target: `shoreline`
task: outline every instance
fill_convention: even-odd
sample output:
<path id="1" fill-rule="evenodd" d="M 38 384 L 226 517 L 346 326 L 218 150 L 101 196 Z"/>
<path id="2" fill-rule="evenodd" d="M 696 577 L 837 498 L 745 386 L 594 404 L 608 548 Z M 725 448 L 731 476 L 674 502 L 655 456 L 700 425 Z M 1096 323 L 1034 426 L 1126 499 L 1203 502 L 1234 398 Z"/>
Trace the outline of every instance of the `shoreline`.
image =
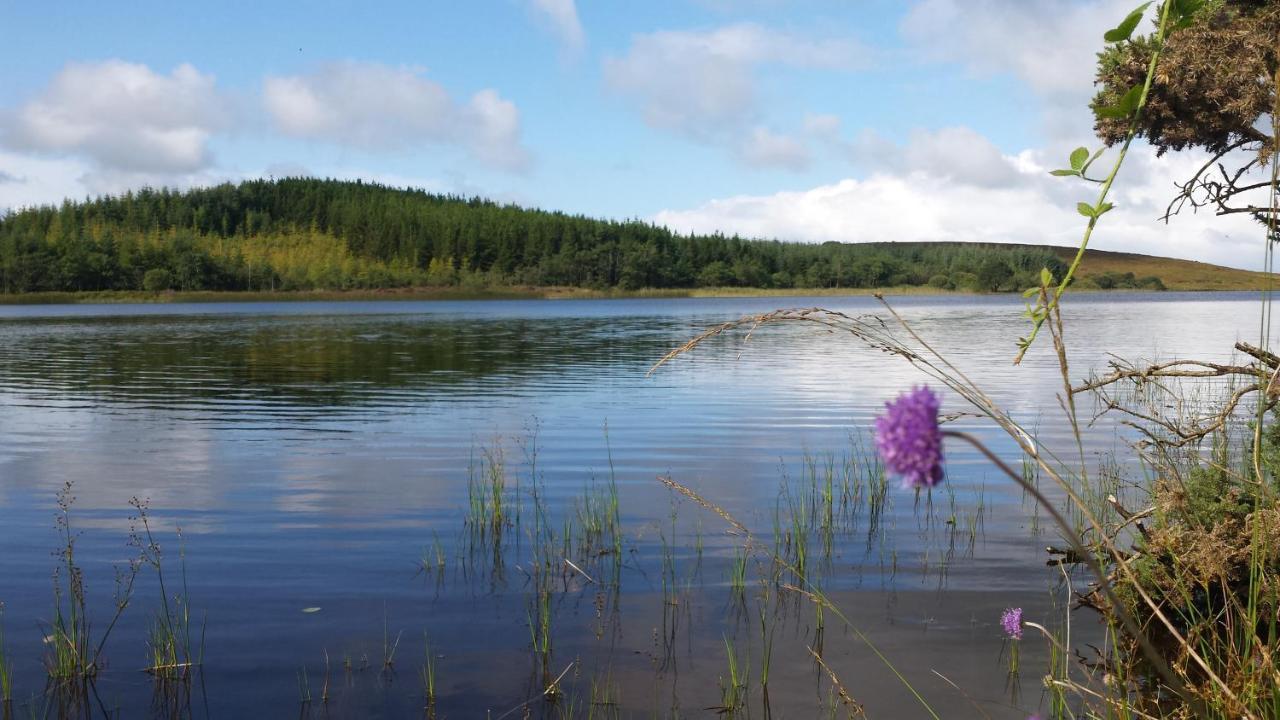
<path id="1" fill-rule="evenodd" d="M 810 296 L 819 297 L 868 296 L 878 293 L 920 296 L 1018 296 L 1016 292 L 981 293 L 939 289 L 927 286 L 903 286 L 876 288 L 757 288 L 735 287 L 705 288 L 654 288 L 624 291 L 569 287 L 512 286 L 478 288 L 428 287 L 345 290 L 253 291 L 171 291 L 162 292 L 126 291 L 46 292 L 14 294 L 0 294 L 0 305 L 148 304 L 282 302 L 532 300 L 758 297 Z M 1077 288 L 1072 293 L 1193 292 L 1260 292 L 1256 287 L 1172 287 L 1165 291 Z"/>

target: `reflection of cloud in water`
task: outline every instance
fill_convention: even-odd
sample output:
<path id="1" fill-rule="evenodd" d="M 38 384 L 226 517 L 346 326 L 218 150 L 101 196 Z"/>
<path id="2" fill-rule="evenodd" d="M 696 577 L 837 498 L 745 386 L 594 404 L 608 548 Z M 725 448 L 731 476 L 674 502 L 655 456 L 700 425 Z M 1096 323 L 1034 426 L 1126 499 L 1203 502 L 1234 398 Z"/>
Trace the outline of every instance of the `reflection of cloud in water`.
<path id="1" fill-rule="evenodd" d="M 762 328 L 744 345 L 742 334 L 720 338 L 646 377 L 645 372 L 661 354 L 716 321 L 785 304 L 819 304 L 854 315 L 883 311 L 869 298 L 826 298 L 549 304 L 482 305 L 478 318 L 420 315 L 243 316 L 20 322 L 0 327 L 19 347 L 50 353 L 51 372 L 37 373 L 20 353 L 0 351 L 0 365 L 12 370 L 0 391 L 3 468 L 0 489 L 9 504 L 21 487 L 44 507 L 64 480 L 75 480 L 82 509 L 126 510 L 129 497 L 149 496 L 156 515 L 180 514 L 191 531 L 232 524 L 300 528 L 411 526 L 457 516 L 466 503 L 467 456 L 502 436 L 511 475 L 528 473 L 517 445 L 531 417 L 539 418 L 540 469 L 551 502 L 566 502 L 609 471 L 603 426 L 609 422 L 613 461 L 629 511 L 641 515 L 668 503 L 653 479 L 664 472 L 768 527 L 782 471 L 794 474 L 804 449 L 846 451 L 850 432 L 866 431 L 885 400 L 925 378 L 907 362 L 867 348 L 856 340 L 802 326 Z M 1054 397 L 1062 384 L 1047 336 L 1020 367 L 1012 367 L 1013 339 L 1026 331 L 1016 298 L 902 299 L 895 304 L 916 329 L 1052 447 L 1067 442 Z M 1066 308 L 1074 377 L 1105 362 L 1104 350 L 1132 358 L 1175 348 L 1182 356 L 1225 357 L 1238 333 L 1251 332 L 1253 300 L 1204 301 L 1167 294 L 1140 304 L 1099 296 L 1073 297 Z M 1021 497 L 965 448 L 950 447 L 947 462 L 957 496 L 971 505 L 982 492 L 988 507 L 1021 519 L 1027 513 Z M 957 426 L 986 435 L 999 453 L 1013 448 L 982 421 L 963 419 Z M 1091 433 L 1099 450 L 1116 442 L 1104 424 Z M 952 396 L 943 409 L 964 409 Z"/>
<path id="2" fill-rule="evenodd" d="M 493 657 L 529 657 L 510 639 L 528 631 L 522 575 L 510 566 L 509 587 L 482 600 L 454 581 L 454 542 L 463 528 L 468 458 L 501 437 L 510 476 L 520 475 L 527 501 L 529 471 L 518 445 L 531 418 L 539 418 L 539 472 L 552 514 L 568 509 L 589 482 L 617 473 L 626 539 L 626 623 L 617 677 L 640 688 L 649 677 L 654 628 L 662 624 L 664 602 L 654 594 L 662 533 L 673 543 L 682 575 L 692 568 L 695 536 L 705 539 L 708 584 L 716 584 L 741 539 L 726 536 L 722 520 L 665 489 L 654 477 L 667 472 L 767 536 L 784 474 L 799 483 L 803 452 L 849 454 L 849 432 L 866 428 L 885 400 L 923 379 L 909 364 L 841 338 L 797 327 L 760 330 L 744 348 L 740 336 L 723 338 L 645 378 L 651 362 L 707 325 L 781 305 L 827 305 L 855 314 L 877 310 L 870 299 L 825 298 L 469 304 L 462 322 L 448 304 L 396 305 L 397 316 L 357 315 L 357 306 L 336 306 L 330 316 L 179 318 L 0 322 L 0 497 L 7 521 L 0 528 L 14 593 L 29 597 L 23 618 L 47 609 L 48 551 L 54 493 L 66 478 L 77 481 L 77 527 L 111 527 L 81 547 L 108 560 L 122 553 L 129 497 L 149 494 L 161 533 L 176 523 L 201 536 L 189 544 L 194 594 L 211 612 L 211 657 L 255 656 L 261 686 L 286 687 L 318 644 L 314 622 L 369 625 L 349 638 L 380 638 L 389 598 L 393 629 L 418 613 L 450 654 L 450 665 L 485 698 L 506 697 L 510 677 L 494 673 Z M 951 481 L 933 495 L 931 517 L 891 480 L 881 531 L 869 539 L 867 522 L 837 538 L 831 585 L 846 612 L 894 653 L 949 662 L 954 679 L 983 689 L 1000 643 L 993 619 L 1014 598 L 1031 613 L 1052 577 L 1043 568 L 1045 537 L 1029 533 L 1030 504 L 963 447 L 948 447 Z M 1025 332 L 1017 300 L 1006 298 L 904 299 L 898 306 L 919 331 L 1015 413 L 1049 439 L 1062 436 L 1054 396 L 1061 386 L 1050 344 L 1044 341 L 1019 368 L 1010 367 L 1014 338 Z M 1104 353 L 1223 357 L 1238 333 L 1252 333 L 1254 302 L 1170 295 L 1139 304 L 1113 297 L 1071 297 L 1073 376 L 1105 361 Z M 723 646 L 718 600 L 685 625 L 687 688 L 714 688 Z M 411 565 L 437 532 L 451 564 L 440 604 L 426 604 Z M 564 606 L 555 651 L 567 662 L 589 643 L 578 611 L 591 603 L 590 589 Z M 857 648 L 834 640 L 828 658 L 843 676 L 891 687 Z M 780 688 L 811 688 L 811 661 L 780 643 L 774 666 Z M 945 555 L 980 499 L 989 511 L 972 557 Z M 217 715 L 261 689 L 225 675 Z M 885 693 L 877 696 L 888 716 L 908 715 L 914 707 Z M 960 424 L 994 438 L 990 427 L 968 418 Z M 680 519 L 673 539 L 668 518 L 674 498 Z M 1113 440 L 1106 425 L 1095 430 L 1100 446 Z M 321 617 L 296 612 L 307 605 L 325 606 Z M 1009 441 L 994 441 L 995 450 L 1012 458 Z"/>
<path id="3" fill-rule="evenodd" d="M 209 427 L 193 422 L 176 422 L 155 413 L 111 413 L 94 407 L 49 405 L 37 407 L 6 403 L 0 429 L 11 451 L 0 490 L 22 487 L 36 504 L 52 508 L 56 492 L 67 482 L 73 483 L 78 524 L 88 527 L 128 528 L 129 501 L 135 497 L 150 501 L 153 516 L 165 528 L 164 516 L 172 512 L 207 511 L 219 507 L 228 489 L 217 452 L 218 438 Z M 182 522 L 184 531 L 197 532 L 212 531 L 218 524 L 196 516 L 189 516 Z M 120 517 L 97 516 L 88 511 L 117 510 L 123 513 Z"/>

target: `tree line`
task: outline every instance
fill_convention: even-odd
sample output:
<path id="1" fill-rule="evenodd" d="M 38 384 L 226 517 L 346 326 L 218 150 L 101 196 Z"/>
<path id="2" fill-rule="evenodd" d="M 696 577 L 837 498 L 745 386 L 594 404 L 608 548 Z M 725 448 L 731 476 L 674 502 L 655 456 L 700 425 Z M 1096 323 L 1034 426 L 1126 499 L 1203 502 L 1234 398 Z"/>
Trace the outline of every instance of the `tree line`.
<path id="1" fill-rule="evenodd" d="M 795 243 L 721 235 L 684 235 L 639 220 L 611 221 L 356 181 L 289 178 L 251 181 L 183 191 L 153 189 L 13 211 L 0 218 L 0 289 L 6 292 L 129 290 L 328 290 L 422 286 L 568 286 L 609 289 L 720 287 L 801 288 L 858 288 L 915 286 L 982 291 L 1020 290 L 1035 285 L 1042 267 L 1060 277 L 1064 262 L 1048 247 L 943 243 Z M 1160 287 L 1158 278 L 1117 277 L 1115 287 Z"/>

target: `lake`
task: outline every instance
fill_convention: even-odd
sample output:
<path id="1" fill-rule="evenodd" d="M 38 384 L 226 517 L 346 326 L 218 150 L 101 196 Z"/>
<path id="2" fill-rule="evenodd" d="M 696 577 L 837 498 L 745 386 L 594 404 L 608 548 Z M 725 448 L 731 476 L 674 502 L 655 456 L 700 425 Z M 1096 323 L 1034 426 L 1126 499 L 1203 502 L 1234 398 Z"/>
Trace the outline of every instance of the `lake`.
<path id="1" fill-rule="evenodd" d="M 1045 643 L 1023 640 L 1020 675 L 1011 677 L 998 618 L 1004 607 L 1022 606 L 1028 619 L 1052 622 L 1065 595 L 1043 551 L 1059 537 L 1031 500 L 966 447 L 948 445 L 946 484 L 919 498 L 880 477 L 869 451 L 871 423 L 888 399 L 926 378 L 904 361 L 812 327 L 774 326 L 722 336 L 647 375 L 664 354 L 710 325 L 780 307 L 823 306 L 855 315 L 883 312 L 873 297 L 0 307 L 0 599 L 17 716 L 407 717 L 425 714 L 424 668 L 430 655 L 437 717 L 700 717 L 740 694 L 743 717 L 818 718 L 841 702 L 807 648 L 814 648 L 871 717 L 923 717 L 924 709 L 857 633 L 784 584 L 797 584 L 796 566 L 944 717 L 1021 718 L 1041 707 Z M 129 545 L 135 497 L 146 501 L 172 595 L 185 566 L 186 594 L 203 651 L 202 669 L 178 688 L 148 676 L 147 627 L 162 601 L 153 568 L 140 570 L 131 600 L 103 647 L 103 670 L 85 698 L 47 693 L 43 659 L 54 611 L 57 494 L 66 482 L 75 498 L 69 513 L 96 641 L 113 615 L 113 577 L 139 550 Z M 1258 337 L 1257 294 L 1128 293 L 1070 295 L 1065 311 L 1073 376 L 1104 368 L 1109 357 L 1228 359 L 1234 341 Z M 1050 446 L 1069 440 L 1055 397 L 1062 384 L 1047 334 L 1019 368 L 1009 364 L 1026 325 L 1019 297 L 893 297 L 892 301 L 914 327 Z M 747 525 L 763 547 L 748 555 L 723 518 L 658 481 L 663 475 Z M 1125 431 L 1105 416 L 1087 431 L 1090 458 L 1124 448 Z M 1016 466 L 1013 444 L 981 420 L 961 417 L 954 426 L 974 431 Z M 768 561 L 775 548 L 790 564 L 781 570 Z M 543 696 L 550 678 L 560 691 L 551 702 Z M 966 409 L 948 394 L 943 412 Z M 1072 615 L 1087 636 L 1089 616 Z M 767 709 L 761 673 L 768 664 Z"/>

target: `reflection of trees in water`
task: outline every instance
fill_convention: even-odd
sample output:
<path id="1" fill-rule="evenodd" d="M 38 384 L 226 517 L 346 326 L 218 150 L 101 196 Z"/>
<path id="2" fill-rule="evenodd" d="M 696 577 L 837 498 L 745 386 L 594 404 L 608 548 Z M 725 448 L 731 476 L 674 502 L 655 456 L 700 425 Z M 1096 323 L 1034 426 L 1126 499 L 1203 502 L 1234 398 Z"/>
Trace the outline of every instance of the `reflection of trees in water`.
<path id="1" fill-rule="evenodd" d="M 107 402 L 168 404 L 207 400 L 250 400 L 259 404 L 313 406 L 396 404 L 401 391 L 408 396 L 457 391 L 499 379 L 505 392 L 537 378 L 583 373 L 583 368 L 598 367 L 600 374 L 616 373 L 619 366 L 633 365 L 639 373 L 664 352 L 682 328 L 655 329 L 652 317 L 634 324 L 618 319 L 391 320 L 352 316 L 297 319 L 224 319 L 199 321 L 141 318 L 16 323 L 0 329 L 0 374 L 9 390 L 59 393 L 60 399 L 85 393 Z M 591 383 L 594 373 L 590 373 L 578 383 Z"/>

